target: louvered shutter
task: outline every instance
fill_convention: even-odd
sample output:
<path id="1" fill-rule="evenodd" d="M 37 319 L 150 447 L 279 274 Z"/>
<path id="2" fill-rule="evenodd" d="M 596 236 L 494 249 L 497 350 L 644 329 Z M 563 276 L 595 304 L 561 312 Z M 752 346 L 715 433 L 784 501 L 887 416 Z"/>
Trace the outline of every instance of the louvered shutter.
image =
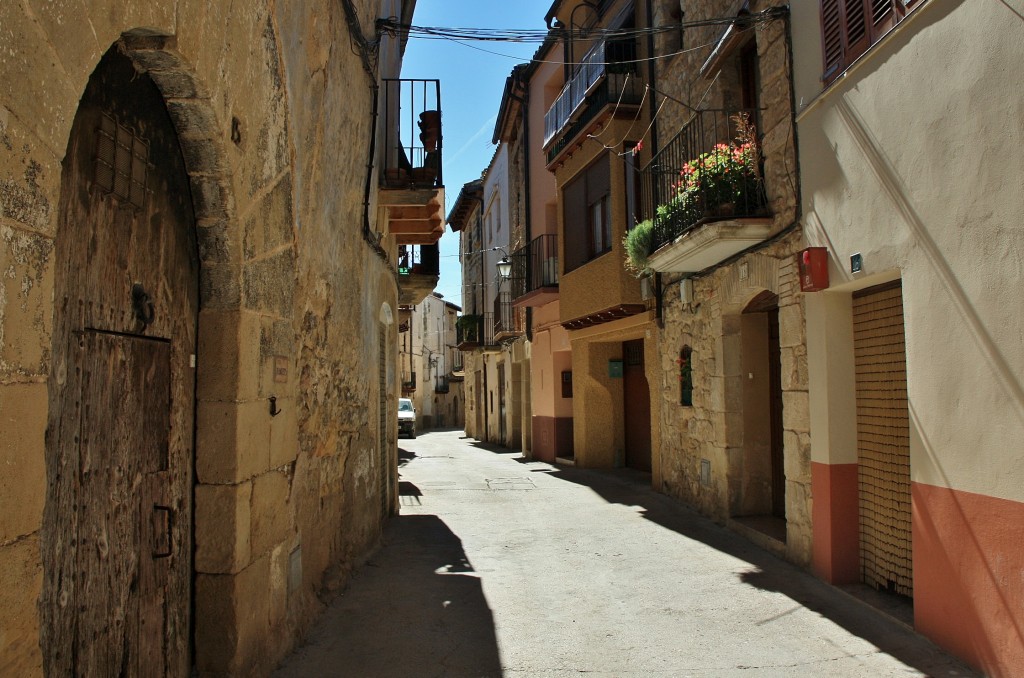
<path id="1" fill-rule="evenodd" d="M 824 69 L 822 80 L 827 84 L 831 81 L 878 40 L 902 18 L 906 12 L 903 0 L 820 0 L 821 13 Z"/>
<path id="2" fill-rule="evenodd" d="M 824 65 L 824 73 L 822 79 L 828 84 L 844 65 L 843 52 L 843 37 L 844 29 L 840 9 L 840 0 L 821 0 L 822 37 Z"/>

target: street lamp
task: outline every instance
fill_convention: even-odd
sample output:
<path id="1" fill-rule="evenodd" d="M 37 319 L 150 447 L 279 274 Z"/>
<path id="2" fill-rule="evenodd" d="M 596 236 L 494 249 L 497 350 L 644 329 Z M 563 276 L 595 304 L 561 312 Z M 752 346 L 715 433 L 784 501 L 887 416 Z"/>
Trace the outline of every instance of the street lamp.
<path id="1" fill-rule="evenodd" d="M 509 260 L 507 254 L 496 264 L 498 275 L 503 279 L 508 279 L 511 272 L 512 264 Z"/>

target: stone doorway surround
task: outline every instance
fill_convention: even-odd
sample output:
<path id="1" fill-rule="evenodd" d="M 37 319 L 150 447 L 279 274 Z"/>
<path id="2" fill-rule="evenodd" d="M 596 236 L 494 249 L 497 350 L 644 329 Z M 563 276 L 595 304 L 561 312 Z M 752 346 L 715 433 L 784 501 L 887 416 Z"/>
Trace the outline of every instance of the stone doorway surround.
<path id="1" fill-rule="evenodd" d="M 256 475 L 274 466 L 269 447 L 272 431 L 258 376 L 266 363 L 261 353 L 261 314 L 242 308 L 242 229 L 236 212 L 231 165 L 225 144 L 232 121 L 221 121 L 208 90 L 186 58 L 178 51 L 176 37 L 153 29 L 137 29 L 125 32 L 114 45 L 153 80 L 163 97 L 177 133 L 191 189 L 200 264 L 200 303 L 197 346 L 195 452 L 193 595 L 195 608 L 190 634 L 194 647 L 194 663 L 200 671 L 226 671 L 244 655 L 245 598 L 239 596 L 253 577 L 260 577 L 253 567 L 258 545 L 251 543 L 251 524 L 265 513 L 257 505 Z M 278 407 L 294 416 L 289 397 L 291 384 L 278 385 Z M 266 439 L 264 455 L 254 448 L 254 437 Z M 271 598 L 284 600 L 286 590 L 274 586 Z M 294 364 L 295 355 L 287 355 L 286 360 Z"/>
<path id="2" fill-rule="evenodd" d="M 663 444 L 659 450 L 664 476 L 663 490 L 721 521 L 766 548 L 799 564 L 809 563 L 811 550 L 810 449 L 806 355 L 803 303 L 793 257 L 803 239 L 798 232 L 758 252 L 750 253 L 694 281 L 695 302 L 684 305 L 678 295 L 667 295 L 660 344 L 660 368 L 664 373 L 660 403 Z M 746 461 L 744 385 L 748 375 L 744 368 L 743 311 L 757 296 L 767 292 L 778 296 L 783 458 L 786 521 L 750 519 L 751 514 L 771 514 L 770 498 L 766 493 L 763 512 L 749 505 L 751 476 Z M 680 403 L 679 355 L 683 345 L 691 347 L 692 405 L 685 406 Z"/>

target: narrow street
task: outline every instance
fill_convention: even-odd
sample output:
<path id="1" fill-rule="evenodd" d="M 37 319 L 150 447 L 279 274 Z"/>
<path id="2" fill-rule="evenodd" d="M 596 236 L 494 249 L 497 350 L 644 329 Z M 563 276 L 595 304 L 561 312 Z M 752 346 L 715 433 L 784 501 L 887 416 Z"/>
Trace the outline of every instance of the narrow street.
<path id="1" fill-rule="evenodd" d="M 458 431 L 442 431 L 400 440 L 401 515 L 391 521 L 381 549 L 355 573 L 350 585 L 331 605 L 301 646 L 276 672 L 278 677 L 341 676 L 686 676 L 814 675 L 819 676 L 965 676 L 974 674 L 919 635 L 647 487 L 645 476 L 594 472 L 525 461 L 520 454 L 475 443 Z"/>

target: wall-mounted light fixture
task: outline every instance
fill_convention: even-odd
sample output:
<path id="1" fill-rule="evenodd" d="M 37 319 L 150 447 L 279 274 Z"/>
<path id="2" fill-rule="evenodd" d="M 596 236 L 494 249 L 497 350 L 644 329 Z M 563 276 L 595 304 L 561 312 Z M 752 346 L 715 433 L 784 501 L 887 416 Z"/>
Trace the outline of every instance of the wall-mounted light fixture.
<path id="1" fill-rule="evenodd" d="M 509 260 L 507 254 L 496 264 L 498 275 L 503 279 L 508 279 L 511 272 L 512 264 Z"/>

